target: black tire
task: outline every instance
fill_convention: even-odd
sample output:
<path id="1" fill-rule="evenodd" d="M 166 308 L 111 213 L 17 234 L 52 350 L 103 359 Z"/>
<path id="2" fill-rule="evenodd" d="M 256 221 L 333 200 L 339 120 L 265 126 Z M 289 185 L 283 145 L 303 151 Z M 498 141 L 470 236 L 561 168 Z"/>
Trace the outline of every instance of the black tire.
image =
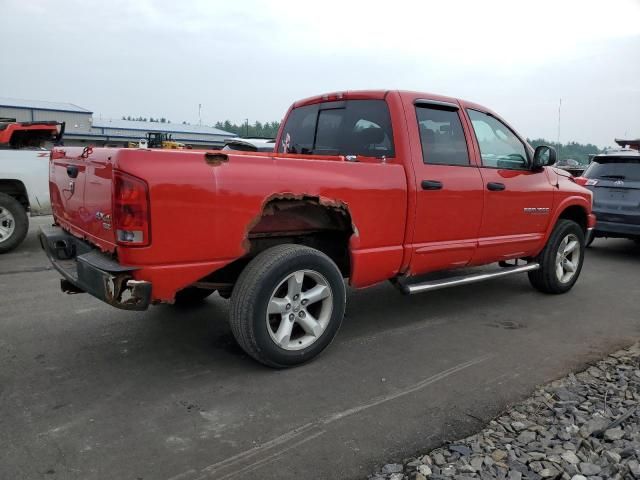
<path id="1" fill-rule="evenodd" d="M 215 292 L 215 289 L 205 289 L 193 287 L 188 287 L 176 293 L 174 305 L 179 306 L 187 306 L 199 303 L 203 301 L 208 297 Z"/>
<path id="2" fill-rule="evenodd" d="M 0 193 L 0 218 L 2 215 L 2 211 L 7 210 L 13 218 L 13 221 L 7 219 L 3 221 L 3 226 L 7 227 L 10 221 L 13 229 L 12 233 L 5 238 L 0 238 L 0 254 L 8 252 L 20 245 L 27 235 L 29 224 L 27 213 L 24 207 L 14 198 L 4 193 Z"/>
<path id="3" fill-rule="evenodd" d="M 595 239 L 596 238 L 594 233 L 592 232 L 587 238 L 585 241 L 585 248 L 589 248 L 592 244 Z"/>
<path id="4" fill-rule="evenodd" d="M 245 352 L 258 361 L 268 366 L 276 368 L 284 368 L 307 362 L 322 352 L 331 342 L 340 328 L 344 315 L 346 298 L 345 285 L 339 269 L 329 257 L 320 251 L 304 246 L 288 244 L 273 247 L 261 253 L 252 260 L 242 272 L 233 290 L 231 298 L 230 324 L 234 337 Z M 295 273 L 302 271 L 319 275 L 329 288 L 331 307 L 325 328 L 309 346 L 295 350 L 286 349 L 280 346 L 272 336 L 272 328 L 268 323 L 267 308 L 272 296 L 288 277 Z M 307 334 L 300 329 L 301 335 Z M 286 322 L 284 315 L 281 321 Z M 300 297 L 304 297 L 304 289 Z M 293 307 L 301 308 L 297 304 Z"/>
<path id="5" fill-rule="evenodd" d="M 540 265 L 540 269 L 533 271 L 528 274 L 531 283 L 533 287 L 542 292 L 552 294 L 560 294 L 565 293 L 571 289 L 579 277 L 583 264 L 584 259 L 585 239 L 584 231 L 578 224 L 570 220 L 560 219 L 556 225 L 545 247 L 535 260 Z M 573 235 L 577 239 L 579 247 L 578 258 L 578 263 L 573 276 L 567 281 L 563 282 L 558 276 L 556 269 L 557 268 L 556 257 L 561 244 L 568 235 Z"/>

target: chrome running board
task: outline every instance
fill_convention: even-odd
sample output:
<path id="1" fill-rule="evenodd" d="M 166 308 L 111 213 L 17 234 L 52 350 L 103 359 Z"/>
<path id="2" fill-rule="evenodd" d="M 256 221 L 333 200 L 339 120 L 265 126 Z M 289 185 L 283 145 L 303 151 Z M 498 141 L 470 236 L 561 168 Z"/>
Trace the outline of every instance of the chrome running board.
<path id="1" fill-rule="evenodd" d="M 441 279 L 412 284 L 407 282 L 407 278 L 399 280 L 396 283 L 402 292 L 406 294 L 414 294 L 418 293 L 474 283 L 506 276 L 514 274 L 523 273 L 538 270 L 541 266 L 537 263 L 529 263 L 525 265 L 519 266 L 506 267 L 496 271 L 490 272 L 474 273 L 466 275 L 462 275 Z"/>

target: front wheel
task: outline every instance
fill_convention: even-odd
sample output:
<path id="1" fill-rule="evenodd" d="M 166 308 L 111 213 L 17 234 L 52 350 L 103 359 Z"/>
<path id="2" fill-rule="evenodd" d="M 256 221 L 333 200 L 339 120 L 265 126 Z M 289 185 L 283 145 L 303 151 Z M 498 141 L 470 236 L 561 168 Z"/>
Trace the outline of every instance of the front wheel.
<path id="1" fill-rule="evenodd" d="M 559 294 L 569 291 L 578 279 L 582 268 L 584 258 L 585 238 L 582 228 L 576 223 L 570 220 L 560 219 L 556 225 L 545 247 L 535 260 L 541 265 L 538 270 L 529 272 L 529 280 L 535 288 L 545 293 Z"/>
<path id="2" fill-rule="evenodd" d="M 588 234 L 585 240 L 585 248 L 589 248 L 592 244 L 595 239 L 595 235 L 592 231 L 590 234 Z"/>
<path id="3" fill-rule="evenodd" d="M 262 252 L 251 261 L 241 274 L 233 290 L 231 301 L 230 323 L 233 334 L 242 348 L 253 358 L 270 367 L 283 368 L 303 363 L 315 357 L 327 347 L 336 335 L 344 316 L 346 295 L 344 282 L 339 269 L 327 255 L 315 249 L 298 245 L 280 245 Z"/>

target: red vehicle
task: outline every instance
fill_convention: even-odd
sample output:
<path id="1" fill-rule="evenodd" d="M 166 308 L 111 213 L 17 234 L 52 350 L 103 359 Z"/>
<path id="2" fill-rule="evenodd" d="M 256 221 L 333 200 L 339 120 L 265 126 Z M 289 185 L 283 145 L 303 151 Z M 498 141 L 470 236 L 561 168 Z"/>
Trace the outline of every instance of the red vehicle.
<path id="1" fill-rule="evenodd" d="M 50 188 L 56 226 L 41 230 L 41 244 L 62 276 L 62 290 L 72 293 L 85 291 L 118 308 L 145 310 L 149 304 L 197 302 L 216 291 L 231 302 L 230 324 L 236 339 L 249 355 L 271 367 L 287 367 L 313 358 L 331 342 L 340 327 L 345 307 L 345 277 L 350 285 L 360 289 L 390 279 L 403 293 L 413 293 L 527 271 L 534 288 L 549 293 L 564 293 L 573 287 L 582 268 L 585 236 L 594 224 L 590 191 L 576 184 L 568 173 L 547 166 L 555 162 L 555 153 L 549 146 L 534 149 L 496 114 L 478 104 L 430 94 L 398 91 L 359 91 L 318 96 L 297 102 L 290 108 L 278 135 L 275 152 L 168 151 L 137 149 L 55 148 L 50 163 Z"/>

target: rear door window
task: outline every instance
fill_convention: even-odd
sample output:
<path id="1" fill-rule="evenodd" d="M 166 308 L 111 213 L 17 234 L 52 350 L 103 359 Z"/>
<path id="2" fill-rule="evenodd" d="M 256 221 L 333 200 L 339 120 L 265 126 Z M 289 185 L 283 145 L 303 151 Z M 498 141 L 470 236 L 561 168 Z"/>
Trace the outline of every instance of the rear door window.
<path id="1" fill-rule="evenodd" d="M 384 100 L 349 100 L 345 101 L 330 102 L 300 107 L 293 110 L 289 116 L 284 127 L 278 152 L 285 153 L 331 155 L 354 155 L 378 157 L 391 157 L 395 155 L 390 117 L 388 107 Z"/>
<path id="2" fill-rule="evenodd" d="M 469 166 L 469 159 L 467 145 L 459 115 L 457 110 L 443 109 L 417 106 L 416 111 L 421 140 L 424 164 L 429 164 Z"/>

